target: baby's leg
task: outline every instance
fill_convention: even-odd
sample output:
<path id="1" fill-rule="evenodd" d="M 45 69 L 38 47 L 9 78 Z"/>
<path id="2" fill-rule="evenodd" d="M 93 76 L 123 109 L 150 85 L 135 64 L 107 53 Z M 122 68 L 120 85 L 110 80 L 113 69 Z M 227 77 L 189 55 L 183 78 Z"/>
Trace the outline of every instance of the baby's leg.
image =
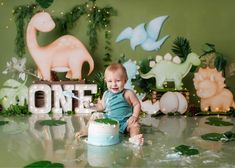
<path id="1" fill-rule="evenodd" d="M 130 125 L 128 125 L 127 131 L 131 132 L 130 133 L 130 135 L 129 142 L 130 142 L 136 145 L 143 145 L 144 143 L 144 139 L 143 134 L 140 134 L 140 127 L 138 122 L 136 122 Z"/>
<path id="2" fill-rule="evenodd" d="M 79 117 L 79 118 L 78 122 L 80 126 L 79 131 L 75 133 L 75 137 L 79 139 L 82 137 L 87 136 L 88 132 L 87 129 L 88 131 L 88 127 L 89 119 L 86 118 L 88 117 L 84 117 L 83 116 Z"/>
<path id="3" fill-rule="evenodd" d="M 79 122 L 80 126 L 81 126 L 79 131 L 75 134 L 75 138 L 76 137 L 79 139 L 80 138 L 88 135 L 88 130 L 89 124 L 90 122 L 96 120 L 94 119 L 102 118 L 104 117 L 103 113 L 98 112 L 94 112 L 96 113 L 93 113 L 89 119 L 89 120 L 86 125 L 86 122 L 85 124 L 84 117 L 79 117 Z"/>

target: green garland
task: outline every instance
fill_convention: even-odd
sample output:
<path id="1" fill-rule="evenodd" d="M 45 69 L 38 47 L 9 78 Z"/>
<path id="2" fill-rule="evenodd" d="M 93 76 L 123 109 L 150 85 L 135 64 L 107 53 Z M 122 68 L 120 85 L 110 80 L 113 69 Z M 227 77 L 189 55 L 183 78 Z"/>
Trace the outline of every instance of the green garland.
<path id="1" fill-rule="evenodd" d="M 98 30 L 102 29 L 104 30 L 105 44 L 105 52 L 103 60 L 107 63 L 112 61 L 111 54 L 110 55 L 111 49 L 111 42 L 110 44 L 111 36 L 111 22 L 110 17 L 116 15 L 116 11 L 112 7 L 108 7 L 100 8 L 95 5 L 96 0 L 89 0 L 83 4 L 75 6 L 71 11 L 66 13 L 62 18 L 54 18 L 59 29 L 61 35 L 68 34 L 69 30 L 73 28 L 75 24 L 79 19 L 80 17 L 85 15 L 88 16 L 88 27 L 87 34 L 89 38 L 89 44 L 91 53 L 94 54 L 98 44 L 97 33 Z M 45 8 L 51 5 L 52 1 L 48 4 L 44 4 L 44 0 L 40 5 L 39 0 L 37 0 L 37 6 L 36 4 L 24 6 L 20 6 L 15 8 L 14 13 L 15 21 L 17 29 L 17 33 L 15 41 L 16 50 L 15 51 L 18 56 L 22 58 L 25 53 L 25 45 L 24 36 L 25 24 L 25 20 L 31 18 L 34 14 L 38 12 L 38 4 L 41 8 Z"/>
<path id="2" fill-rule="evenodd" d="M 25 53 L 25 43 L 24 36 L 25 24 L 25 20 L 31 18 L 31 16 L 35 13 L 34 11 L 37 7 L 36 3 L 31 5 L 25 6 L 19 6 L 15 8 L 13 13 L 15 20 L 16 28 L 17 34 L 16 32 L 15 45 L 15 49 L 16 55 L 20 56 L 18 57 L 23 57 L 23 56 Z"/>

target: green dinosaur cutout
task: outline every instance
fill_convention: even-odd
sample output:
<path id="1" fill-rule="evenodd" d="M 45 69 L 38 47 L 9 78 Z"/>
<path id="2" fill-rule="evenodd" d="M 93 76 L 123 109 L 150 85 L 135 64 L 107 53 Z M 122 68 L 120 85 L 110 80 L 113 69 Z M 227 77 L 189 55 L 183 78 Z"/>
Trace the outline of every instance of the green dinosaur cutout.
<path id="1" fill-rule="evenodd" d="M 0 89 L 0 97 L 2 104 L 5 109 L 9 108 L 12 105 L 19 105 L 23 106 L 28 100 L 28 90 L 27 85 L 26 87 L 24 83 L 21 83 L 13 79 L 8 79 L 3 85 L 4 87 Z"/>
<path id="2" fill-rule="evenodd" d="M 187 57 L 186 61 L 180 64 L 177 64 L 171 61 L 165 60 L 163 60 L 155 64 L 151 70 L 147 73 L 145 74 L 141 74 L 140 76 L 145 79 L 149 79 L 150 78 L 155 77 L 156 81 L 156 88 L 159 89 L 163 89 L 163 86 L 164 82 L 169 82 L 171 81 L 175 83 L 175 87 L 177 90 L 181 90 L 182 88 L 182 80 L 188 73 L 193 65 L 197 66 L 200 65 L 201 62 L 198 55 L 194 53 L 190 53 Z"/>

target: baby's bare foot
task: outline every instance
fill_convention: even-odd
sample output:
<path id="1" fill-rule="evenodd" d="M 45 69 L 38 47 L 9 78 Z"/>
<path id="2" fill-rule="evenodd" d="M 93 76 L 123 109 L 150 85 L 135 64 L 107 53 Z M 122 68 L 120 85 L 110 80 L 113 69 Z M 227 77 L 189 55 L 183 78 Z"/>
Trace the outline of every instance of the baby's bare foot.
<path id="1" fill-rule="evenodd" d="M 88 135 L 88 133 L 86 129 L 83 129 L 81 130 L 76 133 L 75 134 L 75 138 L 78 138 L 79 139 Z"/>
<path id="2" fill-rule="evenodd" d="M 144 141 L 143 134 L 139 134 L 137 135 L 136 135 L 132 137 L 129 138 L 129 142 L 135 145 L 138 145 L 139 146 L 144 144 Z"/>

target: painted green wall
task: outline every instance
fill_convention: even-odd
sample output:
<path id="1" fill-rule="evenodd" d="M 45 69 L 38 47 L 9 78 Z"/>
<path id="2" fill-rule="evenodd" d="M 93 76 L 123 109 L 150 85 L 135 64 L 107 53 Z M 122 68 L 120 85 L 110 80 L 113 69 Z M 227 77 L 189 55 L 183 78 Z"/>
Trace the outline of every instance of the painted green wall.
<path id="1" fill-rule="evenodd" d="M 163 55 L 168 52 L 171 52 L 172 43 L 176 38 L 178 36 L 182 36 L 188 39 L 194 52 L 202 54 L 201 49 L 204 43 L 208 42 L 216 45 L 216 49 L 225 55 L 227 60 L 231 63 L 235 61 L 234 55 L 235 51 L 235 12 L 234 8 L 235 4 L 235 0 L 144 0 L 97 0 L 97 6 L 102 7 L 109 5 L 118 11 L 117 16 L 112 17 L 112 50 L 113 60 L 116 61 L 123 52 L 128 58 L 137 61 L 147 57 L 152 57 L 158 54 Z M 169 33 L 170 37 L 165 43 L 159 51 L 148 52 L 141 49 L 141 47 L 137 47 L 135 51 L 131 49 L 128 40 L 118 43 L 114 43 L 115 39 L 123 29 L 129 26 L 134 27 L 143 22 L 147 23 L 154 18 L 163 15 L 168 15 L 169 17 L 163 25 L 161 33 L 161 37 Z M 14 52 L 14 41 L 16 33 L 15 24 L 12 12 L 13 8 L 19 5 L 31 4 L 35 1 L 31 0 L 0 0 L 0 35 L 1 39 L 0 54 L 1 52 L 0 61 L 1 62 L 0 69 L 1 73 L 4 69 L 7 61 L 11 59 L 11 57 L 16 55 Z M 60 16 L 62 11 L 65 13 L 71 10 L 74 6 L 86 2 L 83 0 L 55 0 L 52 6 L 47 10 L 53 15 Z M 85 43 L 86 47 L 88 44 L 88 38 L 86 34 L 87 18 L 83 17 L 79 21 L 76 26 L 71 32 L 75 36 Z M 98 49 L 96 53 L 93 57 L 95 61 L 96 70 L 103 70 L 103 62 L 100 60 L 103 58 L 104 50 L 104 32 L 100 30 Z M 53 34 L 51 33 L 39 35 L 39 42 L 44 43 L 49 43 L 53 38 Z M 187 88 L 192 89 L 192 74 L 191 74 L 184 80 Z M 28 53 L 27 55 L 28 67 L 35 68 L 35 65 Z M 228 85 L 234 90 L 235 77 L 227 79 Z M 5 75 L 1 75 L 0 83 L 1 85 L 10 76 Z M 47 35 L 51 37 L 47 40 Z"/>

